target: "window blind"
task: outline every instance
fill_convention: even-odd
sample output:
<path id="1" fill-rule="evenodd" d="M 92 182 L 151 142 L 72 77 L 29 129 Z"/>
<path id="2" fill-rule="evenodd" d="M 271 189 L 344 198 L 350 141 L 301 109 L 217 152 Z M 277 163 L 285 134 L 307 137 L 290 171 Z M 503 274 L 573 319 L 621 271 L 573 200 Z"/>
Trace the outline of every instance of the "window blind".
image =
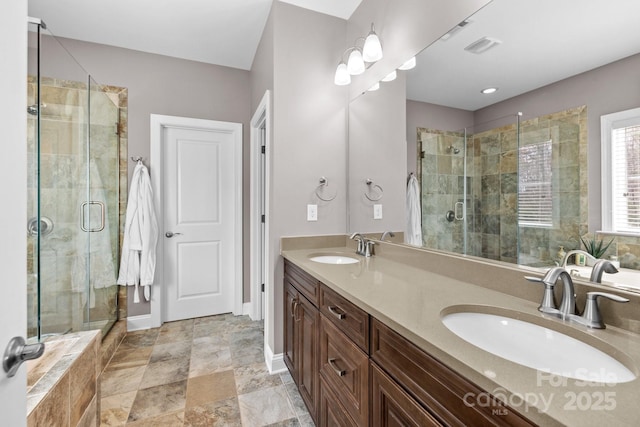
<path id="1" fill-rule="evenodd" d="M 522 226 L 549 227 L 553 225 L 552 172 L 552 140 L 546 141 L 521 147 L 519 153 L 518 223 Z"/>
<path id="2" fill-rule="evenodd" d="M 611 150 L 612 166 L 612 223 L 613 231 L 640 233 L 640 125 L 633 126 L 621 127 L 612 129 L 612 146 Z"/>

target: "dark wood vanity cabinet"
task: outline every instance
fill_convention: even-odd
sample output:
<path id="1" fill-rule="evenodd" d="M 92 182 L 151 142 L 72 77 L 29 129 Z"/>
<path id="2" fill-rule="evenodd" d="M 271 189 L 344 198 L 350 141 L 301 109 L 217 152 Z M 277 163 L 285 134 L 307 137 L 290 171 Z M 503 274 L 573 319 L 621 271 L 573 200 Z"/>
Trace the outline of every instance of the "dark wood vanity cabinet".
<path id="1" fill-rule="evenodd" d="M 319 394 L 318 355 L 318 335 L 320 314 L 317 308 L 285 278 L 284 301 L 285 305 L 284 332 L 284 360 L 286 364 L 313 419 L 317 418 L 317 413 Z"/>
<path id="2" fill-rule="evenodd" d="M 422 350 L 399 334 L 299 268 L 285 260 L 284 307 L 284 359 L 316 425 L 348 427 L 353 426 L 391 427 L 400 426 L 530 426 L 535 425 L 516 412 L 492 399 L 493 405 L 465 405 L 465 395 L 483 396 L 487 393 Z"/>

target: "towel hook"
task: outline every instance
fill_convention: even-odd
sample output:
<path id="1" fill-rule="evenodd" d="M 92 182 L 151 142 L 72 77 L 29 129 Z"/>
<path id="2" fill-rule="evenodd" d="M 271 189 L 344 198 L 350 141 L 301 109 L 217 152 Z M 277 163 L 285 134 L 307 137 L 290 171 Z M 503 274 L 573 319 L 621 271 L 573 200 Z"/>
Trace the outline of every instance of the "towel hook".
<path id="1" fill-rule="evenodd" d="M 139 156 L 132 156 L 131 159 L 132 161 L 137 162 L 142 162 L 144 160 L 143 157 Z"/>
<path id="2" fill-rule="evenodd" d="M 327 199 L 322 197 L 319 192 L 322 188 L 327 187 L 328 187 L 328 180 L 323 176 L 322 176 L 319 181 L 320 184 L 316 187 L 315 192 L 316 196 L 321 200 L 326 202 L 331 201 L 335 199 L 337 195 L 337 190 L 333 197 Z"/>
<path id="3" fill-rule="evenodd" d="M 371 179 L 367 178 L 366 181 L 366 185 L 368 186 L 368 190 L 364 194 L 367 199 L 371 201 L 379 201 L 383 197 L 383 193 L 384 191 L 380 185 L 374 183 Z M 375 198 L 370 197 L 369 194 L 374 188 L 377 188 L 379 193 L 379 197 Z"/>

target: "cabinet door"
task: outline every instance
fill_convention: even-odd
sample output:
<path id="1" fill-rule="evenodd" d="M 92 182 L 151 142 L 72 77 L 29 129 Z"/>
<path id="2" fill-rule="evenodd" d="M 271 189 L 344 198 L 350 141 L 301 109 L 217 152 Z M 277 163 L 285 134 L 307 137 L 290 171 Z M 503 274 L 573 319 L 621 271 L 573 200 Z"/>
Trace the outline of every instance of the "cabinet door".
<path id="1" fill-rule="evenodd" d="M 374 427 L 428 427 L 432 426 L 437 427 L 443 426 L 434 418 L 409 395 L 372 362 L 371 364 L 372 378 L 372 415 L 371 426 Z"/>
<path id="2" fill-rule="evenodd" d="M 310 413 L 315 421 L 317 412 L 319 387 L 318 378 L 318 343 L 319 313 L 318 309 L 314 306 L 303 296 L 299 295 L 299 301 L 294 310 L 295 318 L 295 322 L 298 346 L 297 350 L 298 376 L 298 385 L 300 393 L 308 408 Z"/>
<path id="3" fill-rule="evenodd" d="M 295 307 L 299 300 L 298 293 L 288 280 L 285 277 L 284 296 L 284 317 L 283 321 L 284 325 L 284 361 L 290 372 L 293 378 L 295 383 L 298 383 L 298 373 L 296 355 L 296 344 L 297 346 L 295 335 Z"/>
<path id="4" fill-rule="evenodd" d="M 358 427 L 358 424 L 354 422 L 336 397 L 329 389 L 325 381 L 321 378 L 319 409 L 317 427 Z"/>
<path id="5" fill-rule="evenodd" d="M 369 415 L 369 365 L 368 356 L 331 322 L 325 316 L 321 314 L 320 327 L 320 375 L 351 417 L 358 425 L 367 426 Z"/>

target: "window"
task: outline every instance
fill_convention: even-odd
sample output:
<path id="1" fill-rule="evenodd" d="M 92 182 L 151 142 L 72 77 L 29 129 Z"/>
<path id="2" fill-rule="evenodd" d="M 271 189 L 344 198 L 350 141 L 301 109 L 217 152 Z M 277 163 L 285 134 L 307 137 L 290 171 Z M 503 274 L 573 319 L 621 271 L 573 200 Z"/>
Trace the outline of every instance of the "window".
<path id="1" fill-rule="evenodd" d="M 640 108 L 617 113 L 601 116 L 602 134 L 602 210 L 603 230 L 608 232 L 628 234 L 640 234 Z"/>
<path id="2" fill-rule="evenodd" d="M 518 167 L 519 173 L 518 204 L 518 222 L 520 226 L 549 227 L 553 226 L 552 215 L 552 140 L 542 142 L 524 146 L 519 149 L 519 162 Z"/>

